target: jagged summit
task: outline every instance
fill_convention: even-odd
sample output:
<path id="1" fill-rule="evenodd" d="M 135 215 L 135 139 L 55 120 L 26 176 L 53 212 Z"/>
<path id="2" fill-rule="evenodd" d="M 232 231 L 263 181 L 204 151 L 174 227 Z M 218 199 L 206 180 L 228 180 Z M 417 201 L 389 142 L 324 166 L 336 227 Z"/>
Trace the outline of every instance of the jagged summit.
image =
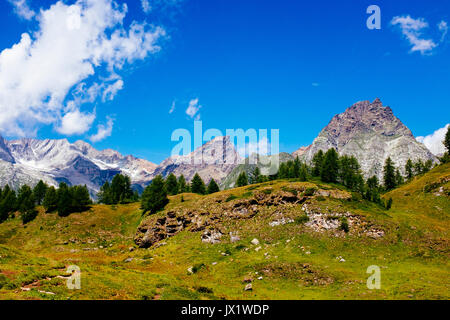
<path id="1" fill-rule="evenodd" d="M 394 114 L 391 108 L 383 105 L 380 99 L 376 98 L 373 102 L 367 101 L 360 101 L 347 108 L 343 113 L 335 115 L 309 147 L 297 150 L 294 154 L 309 162 L 317 151 L 321 150 L 325 151 L 333 147 L 341 154 L 354 155 L 359 161 L 366 177 L 376 175 L 381 179 L 383 165 L 386 158 L 390 156 L 401 171 L 409 157 L 414 160 L 421 159 L 425 161 L 429 159 L 434 160 L 436 159 L 424 145 L 416 141 L 412 133 Z"/>

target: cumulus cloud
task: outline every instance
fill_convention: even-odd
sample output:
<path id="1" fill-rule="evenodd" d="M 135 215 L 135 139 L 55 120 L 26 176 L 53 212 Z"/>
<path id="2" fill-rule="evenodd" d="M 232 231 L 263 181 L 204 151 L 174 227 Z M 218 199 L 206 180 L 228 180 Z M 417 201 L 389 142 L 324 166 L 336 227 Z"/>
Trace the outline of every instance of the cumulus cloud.
<path id="1" fill-rule="evenodd" d="M 112 118 L 108 118 L 108 120 L 106 126 L 102 124 L 98 125 L 97 128 L 97 133 L 93 135 L 91 135 L 89 139 L 94 143 L 102 140 L 110 136 L 111 136 L 113 127 L 114 121 Z"/>
<path id="2" fill-rule="evenodd" d="M 199 99 L 197 98 L 194 99 L 190 100 L 188 108 L 186 109 L 186 113 L 190 118 L 194 118 L 195 115 L 196 117 L 195 121 L 196 120 L 199 120 L 201 115 L 197 114 L 200 109 L 203 106 L 199 105 Z"/>
<path id="3" fill-rule="evenodd" d="M 20 17 L 26 20 L 30 20 L 35 17 L 35 12 L 31 9 L 30 8 L 27 2 L 27 0 L 7 0 L 13 5 L 14 9 L 14 12 Z"/>
<path id="4" fill-rule="evenodd" d="M 78 109 L 74 108 L 73 110 L 66 113 L 63 117 L 60 125 L 57 129 L 58 132 L 62 134 L 67 135 L 81 134 L 89 130 L 92 124 L 95 119 L 95 113 L 88 113 L 82 112 Z"/>
<path id="5" fill-rule="evenodd" d="M 409 42 L 412 47 L 411 52 L 419 51 L 422 55 L 430 52 L 438 45 L 431 39 L 424 39 L 422 34 L 424 29 L 428 28 L 428 23 L 422 18 L 415 19 L 408 15 L 406 16 L 397 16 L 392 19 L 391 24 L 399 26 L 403 35 Z"/>
<path id="6" fill-rule="evenodd" d="M 424 137 L 425 136 L 420 136 L 416 138 L 416 140 L 422 143 L 435 155 L 439 155 L 443 154 L 446 150 L 444 145 L 443 143 L 445 136 L 446 133 L 450 124 L 447 124 L 446 126 L 437 130 L 433 133 Z"/>
<path id="7" fill-rule="evenodd" d="M 169 111 L 169 114 L 172 114 L 174 112 L 176 105 L 175 101 L 173 101 L 171 107 Z"/>
<path id="8" fill-rule="evenodd" d="M 38 27 L 36 32 L 22 34 L 21 39 L 11 47 L 0 52 L 0 132 L 13 136 L 24 136 L 34 132 L 41 125 L 52 124 L 58 132 L 69 135 L 84 133 L 89 130 L 95 118 L 95 112 L 80 112 L 82 103 L 91 103 L 99 99 L 104 101 L 113 99 L 116 94 L 124 85 L 119 73 L 126 66 L 143 59 L 160 50 L 158 42 L 166 34 L 163 28 L 151 26 L 145 23 L 132 22 L 128 28 L 122 24 L 127 13 L 127 4 L 119 5 L 115 0 L 78 0 L 70 6 L 60 0 L 46 10 L 42 9 L 35 17 Z M 81 121 L 77 126 L 76 121 Z"/>
<path id="9" fill-rule="evenodd" d="M 237 150 L 241 158 L 245 158 L 250 156 L 253 154 L 265 155 L 269 155 L 270 153 L 271 146 L 269 140 L 265 137 L 263 137 L 257 141 L 249 142 L 244 145 L 240 146 L 239 146 Z"/>

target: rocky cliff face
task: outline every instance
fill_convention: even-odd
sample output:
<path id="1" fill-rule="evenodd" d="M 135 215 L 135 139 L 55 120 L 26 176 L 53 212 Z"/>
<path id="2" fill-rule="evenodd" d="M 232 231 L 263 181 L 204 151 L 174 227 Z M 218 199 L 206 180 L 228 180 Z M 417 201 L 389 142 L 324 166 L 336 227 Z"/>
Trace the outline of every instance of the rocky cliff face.
<path id="1" fill-rule="evenodd" d="M 404 165 L 409 158 L 413 160 L 421 159 L 425 161 L 429 159 L 435 161 L 436 159 L 427 148 L 416 140 L 411 132 L 393 113 L 390 107 L 384 106 L 378 98 L 371 103 L 367 101 L 362 101 L 354 104 L 343 113 L 334 116 L 326 127 L 320 133 L 309 147 L 297 150 L 294 154 L 298 154 L 300 158 L 309 162 L 317 151 L 321 150 L 325 151 L 333 147 L 342 155 L 353 155 L 358 159 L 365 177 L 376 175 L 381 179 L 385 160 L 390 156 L 398 168 L 404 173 Z"/>
<path id="2" fill-rule="evenodd" d="M 170 157 L 163 161 L 153 172 L 152 177 L 160 174 L 165 177 L 172 173 L 177 176 L 184 175 L 187 181 L 191 180 L 195 173 L 199 174 L 206 184 L 213 178 L 219 183 L 228 176 L 231 171 L 239 164 L 241 160 L 239 155 L 234 146 L 227 135 L 223 137 L 217 137 L 198 148 L 188 155 Z"/>
<path id="3" fill-rule="evenodd" d="M 58 185 L 61 180 L 71 185 L 87 185 L 93 197 L 102 185 L 118 173 L 128 174 L 134 184 L 142 184 L 148 181 L 155 168 L 156 164 L 130 156 L 124 156 L 113 150 L 106 150 L 100 151 L 95 149 L 89 144 L 79 140 L 73 144 L 69 143 L 66 139 L 54 140 L 23 139 L 8 141 L 0 137 L 0 186 L 8 184 L 16 189 L 23 184 L 34 185 L 41 179 L 51 185 Z"/>

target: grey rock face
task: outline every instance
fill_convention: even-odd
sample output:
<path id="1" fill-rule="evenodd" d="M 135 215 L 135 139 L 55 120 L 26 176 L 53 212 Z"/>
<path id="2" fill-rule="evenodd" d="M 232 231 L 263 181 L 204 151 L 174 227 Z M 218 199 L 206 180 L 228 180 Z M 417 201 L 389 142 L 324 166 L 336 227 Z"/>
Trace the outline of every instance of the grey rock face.
<path id="1" fill-rule="evenodd" d="M 186 180 L 190 181 L 197 172 L 207 184 L 211 179 L 215 179 L 218 183 L 225 179 L 229 174 L 241 161 L 240 157 L 234 146 L 227 135 L 223 137 L 217 137 L 198 148 L 188 155 L 171 157 L 163 161 L 155 170 L 152 175 L 152 179 L 157 175 L 161 175 L 165 177 L 172 173 L 176 176 L 184 175 Z"/>
<path id="2" fill-rule="evenodd" d="M 321 150 L 325 151 L 333 147 L 342 155 L 352 155 L 356 157 L 366 178 L 375 175 L 380 179 L 382 178 L 384 162 L 389 156 L 404 175 L 404 166 L 409 158 L 414 161 L 419 159 L 436 161 L 435 156 L 421 143 L 416 140 L 411 132 L 393 113 L 390 107 L 384 106 L 378 98 L 371 103 L 367 101 L 361 101 L 351 106 L 343 113 L 334 116 L 326 127 L 320 133 L 310 146 L 304 149 L 294 152 L 307 162 L 311 161 L 315 153 Z"/>

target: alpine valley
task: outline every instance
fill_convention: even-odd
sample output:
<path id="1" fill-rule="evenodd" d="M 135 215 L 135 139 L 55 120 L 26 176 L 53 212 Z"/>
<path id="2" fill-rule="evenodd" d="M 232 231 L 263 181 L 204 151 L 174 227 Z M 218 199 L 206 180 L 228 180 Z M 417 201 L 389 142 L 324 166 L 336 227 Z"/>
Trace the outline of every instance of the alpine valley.
<path id="1" fill-rule="evenodd" d="M 0 136 L 0 186 L 9 185 L 16 189 L 22 184 L 35 185 L 40 179 L 50 185 L 56 186 L 63 181 L 71 185 L 87 185 L 93 199 L 102 185 L 113 178 L 118 172 L 130 176 L 134 188 L 141 192 L 158 173 L 165 177 L 171 173 L 177 176 L 184 175 L 188 182 L 197 172 L 206 183 L 213 178 L 225 189 L 234 186 L 235 178 L 245 170 L 248 174 L 257 166 L 263 166 L 257 160 L 255 164 L 249 164 L 248 159 L 241 159 L 230 137 L 217 137 L 201 146 L 188 155 L 168 158 L 158 165 L 144 159 L 140 159 L 131 155 L 125 156 L 114 150 L 108 149 L 100 151 L 83 141 L 71 143 L 67 140 L 40 140 L 27 138 L 16 140 L 6 140 Z M 334 116 L 330 122 L 320 133 L 310 146 L 302 147 L 290 154 L 281 153 L 279 158 L 281 162 L 292 160 L 297 156 L 308 163 L 319 149 L 325 151 L 333 147 L 342 155 L 354 155 L 358 160 L 365 178 L 376 174 L 381 179 L 383 163 L 389 156 L 403 172 L 407 159 L 436 161 L 436 157 L 421 143 L 416 140 L 411 132 L 393 113 L 392 108 L 383 106 L 378 98 L 371 103 L 367 101 L 357 102 L 342 113 Z M 208 161 L 195 162 L 194 159 L 205 159 L 208 156 Z"/>

